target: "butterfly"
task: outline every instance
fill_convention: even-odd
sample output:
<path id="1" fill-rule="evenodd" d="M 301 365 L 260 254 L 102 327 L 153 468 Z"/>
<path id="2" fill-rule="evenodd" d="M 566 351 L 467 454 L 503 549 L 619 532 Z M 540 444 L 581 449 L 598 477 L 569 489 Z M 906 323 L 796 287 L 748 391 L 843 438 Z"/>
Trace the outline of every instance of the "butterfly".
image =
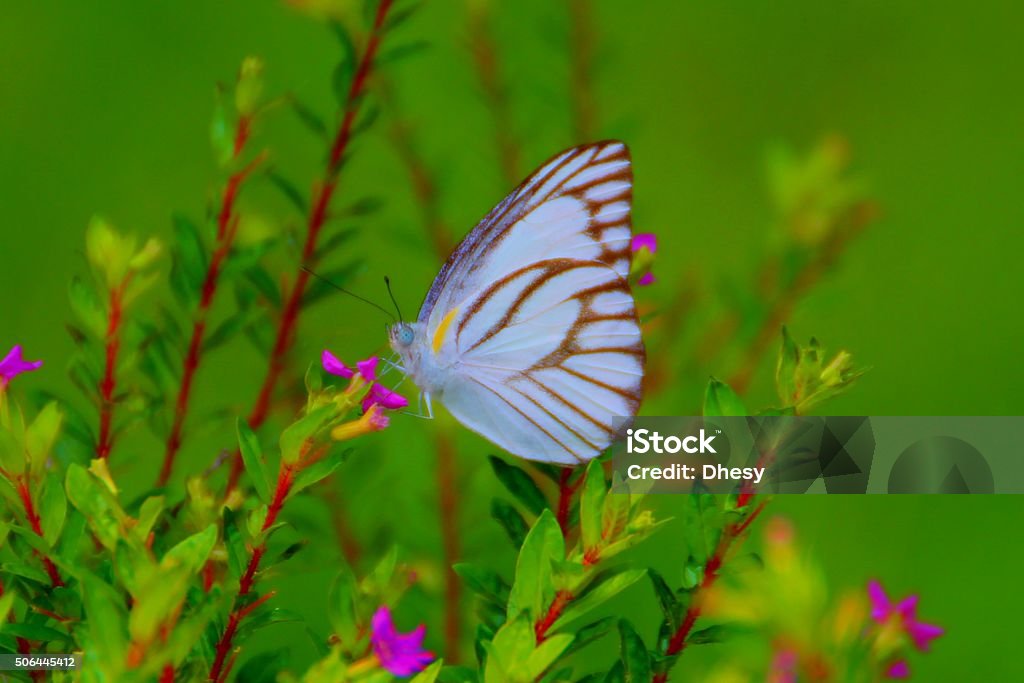
<path id="1" fill-rule="evenodd" d="M 632 167 L 629 151 L 623 142 L 607 141 L 567 149 L 546 162 L 485 216 L 454 250 L 430 287 L 415 322 L 397 322 L 387 331 L 391 347 L 400 356 L 400 368 L 415 382 L 432 416 L 432 398 L 438 399 L 462 424 L 514 455 L 531 460 L 569 465 L 587 461 L 604 451 L 640 407 L 645 355 L 635 304 L 627 280 L 631 262 Z"/>

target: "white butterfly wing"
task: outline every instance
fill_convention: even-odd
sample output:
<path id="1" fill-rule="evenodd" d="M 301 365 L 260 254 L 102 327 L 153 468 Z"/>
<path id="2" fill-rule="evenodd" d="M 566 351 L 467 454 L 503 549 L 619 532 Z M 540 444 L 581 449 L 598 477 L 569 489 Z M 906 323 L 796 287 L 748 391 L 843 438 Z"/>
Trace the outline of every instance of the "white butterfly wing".
<path id="1" fill-rule="evenodd" d="M 447 313 L 474 293 L 519 268 L 544 258 L 564 258 L 599 261 L 611 267 L 623 278 L 627 277 L 630 265 L 632 171 L 628 148 L 617 140 L 571 148 L 549 160 L 497 205 L 459 244 L 442 268 L 429 291 L 418 315 L 418 321 L 437 327 Z"/>
<path id="2" fill-rule="evenodd" d="M 644 352 L 633 299 L 626 281 L 630 263 L 631 165 L 626 147 L 617 141 L 573 148 L 553 158 L 499 204 L 460 244 L 432 286 L 419 316 L 434 354 L 452 363 L 440 400 L 461 422 L 515 455 L 529 459 L 568 464 L 586 461 L 606 449 L 614 437 L 613 417 L 634 417 L 640 405 Z"/>
<path id="3" fill-rule="evenodd" d="M 585 462 L 608 447 L 615 435 L 614 418 L 635 416 L 640 404 L 644 352 L 633 302 L 627 283 L 613 270 L 601 262 L 557 259 L 540 261 L 512 273 L 479 294 L 449 332 L 460 362 L 442 396 L 443 403 L 460 421 L 513 454 L 529 459 L 566 464 Z"/>

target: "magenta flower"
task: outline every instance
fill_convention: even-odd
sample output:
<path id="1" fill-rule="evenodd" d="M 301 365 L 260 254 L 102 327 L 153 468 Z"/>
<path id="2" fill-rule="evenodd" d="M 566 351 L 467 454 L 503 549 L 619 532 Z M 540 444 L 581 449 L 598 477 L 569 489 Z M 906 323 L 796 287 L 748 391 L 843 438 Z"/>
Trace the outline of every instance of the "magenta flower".
<path id="1" fill-rule="evenodd" d="M 910 674 L 909 666 L 907 660 L 901 660 L 892 664 L 886 672 L 886 677 L 892 679 L 905 679 L 909 678 Z"/>
<path id="2" fill-rule="evenodd" d="M 377 404 L 386 409 L 391 410 L 399 409 L 408 406 L 408 400 L 404 397 L 396 392 L 383 386 L 375 382 L 361 404 L 365 412 L 372 405 Z"/>
<path id="3" fill-rule="evenodd" d="M 373 651 L 383 668 L 396 676 L 409 676 L 422 670 L 435 659 L 433 653 L 423 649 L 422 644 L 426 629 L 422 624 L 410 633 L 402 634 L 397 631 L 394 625 L 390 611 L 386 606 L 380 606 L 372 618 L 371 640 Z"/>
<path id="4" fill-rule="evenodd" d="M 631 248 L 634 253 L 644 251 L 642 262 L 640 265 L 641 269 L 646 271 L 642 275 L 637 282 L 637 286 L 646 286 L 655 282 L 655 278 L 653 274 L 649 269 L 657 249 L 657 238 L 655 234 L 651 233 L 640 233 L 633 236 L 631 244 Z"/>
<path id="5" fill-rule="evenodd" d="M 871 581 L 868 586 L 868 592 L 872 607 L 871 618 L 882 625 L 892 619 L 898 619 L 903 630 L 912 640 L 916 648 L 920 651 L 928 651 L 930 641 L 944 634 L 944 629 L 940 626 L 919 622 L 916 615 L 918 596 L 911 595 L 894 605 L 889 599 L 880 583 L 876 581 Z"/>
<path id="6" fill-rule="evenodd" d="M 0 362 L 0 389 L 5 388 L 10 381 L 16 376 L 24 372 L 34 371 L 43 365 L 43 361 L 27 361 L 23 358 L 21 345 L 15 345 L 9 352 Z"/>
<path id="7" fill-rule="evenodd" d="M 794 650 L 781 650 L 776 652 L 771 665 L 771 683 L 797 683 L 797 667 L 799 663 L 799 656 Z"/>
<path id="8" fill-rule="evenodd" d="M 356 363 L 356 370 L 351 369 L 329 351 L 324 349 L 321 357 L 323 369 L 330 374 L 351 380 L 358 372 L 362 379 L 371 385 L 369 391 L 363 400 L 362 407 L 365 413 L 371 405 L 380 405 L 383 409 L 393 410 L 408 407 L 408 400 L 400 394 L 377 383 L 376 369 L 379 359 L 375 356 Z"/>

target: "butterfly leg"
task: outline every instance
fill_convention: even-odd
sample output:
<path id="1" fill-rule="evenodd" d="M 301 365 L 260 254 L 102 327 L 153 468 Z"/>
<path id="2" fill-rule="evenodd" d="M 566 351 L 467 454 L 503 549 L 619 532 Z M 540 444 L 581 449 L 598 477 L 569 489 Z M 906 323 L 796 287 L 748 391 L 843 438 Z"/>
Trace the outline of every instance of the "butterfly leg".
<path id="1" fill-rule="evenodd" d="M 421 392 L 419 395 L 417 407 L 417 411 L 414 413 L 410 411 L 403 411 L 403 414 L 422 419 L 434 419 L 432 408 L 432 405 L 429 393 Z M 427 411 L 426 415 L 423 413 L 424 402 L 426 403 Z"/>

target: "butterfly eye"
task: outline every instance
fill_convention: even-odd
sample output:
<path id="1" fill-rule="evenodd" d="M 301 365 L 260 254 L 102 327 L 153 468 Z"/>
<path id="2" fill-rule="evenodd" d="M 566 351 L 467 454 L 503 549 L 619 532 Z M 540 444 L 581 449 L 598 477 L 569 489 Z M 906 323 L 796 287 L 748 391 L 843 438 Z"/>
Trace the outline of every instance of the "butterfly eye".
<path id="1" fill-rule="evenodd" d="M 411 345 L 414 339 L 414 334 L 412 328 L 406 325 L 400 328 L 398 335 L 399 342 L 405 346 Z"/>

